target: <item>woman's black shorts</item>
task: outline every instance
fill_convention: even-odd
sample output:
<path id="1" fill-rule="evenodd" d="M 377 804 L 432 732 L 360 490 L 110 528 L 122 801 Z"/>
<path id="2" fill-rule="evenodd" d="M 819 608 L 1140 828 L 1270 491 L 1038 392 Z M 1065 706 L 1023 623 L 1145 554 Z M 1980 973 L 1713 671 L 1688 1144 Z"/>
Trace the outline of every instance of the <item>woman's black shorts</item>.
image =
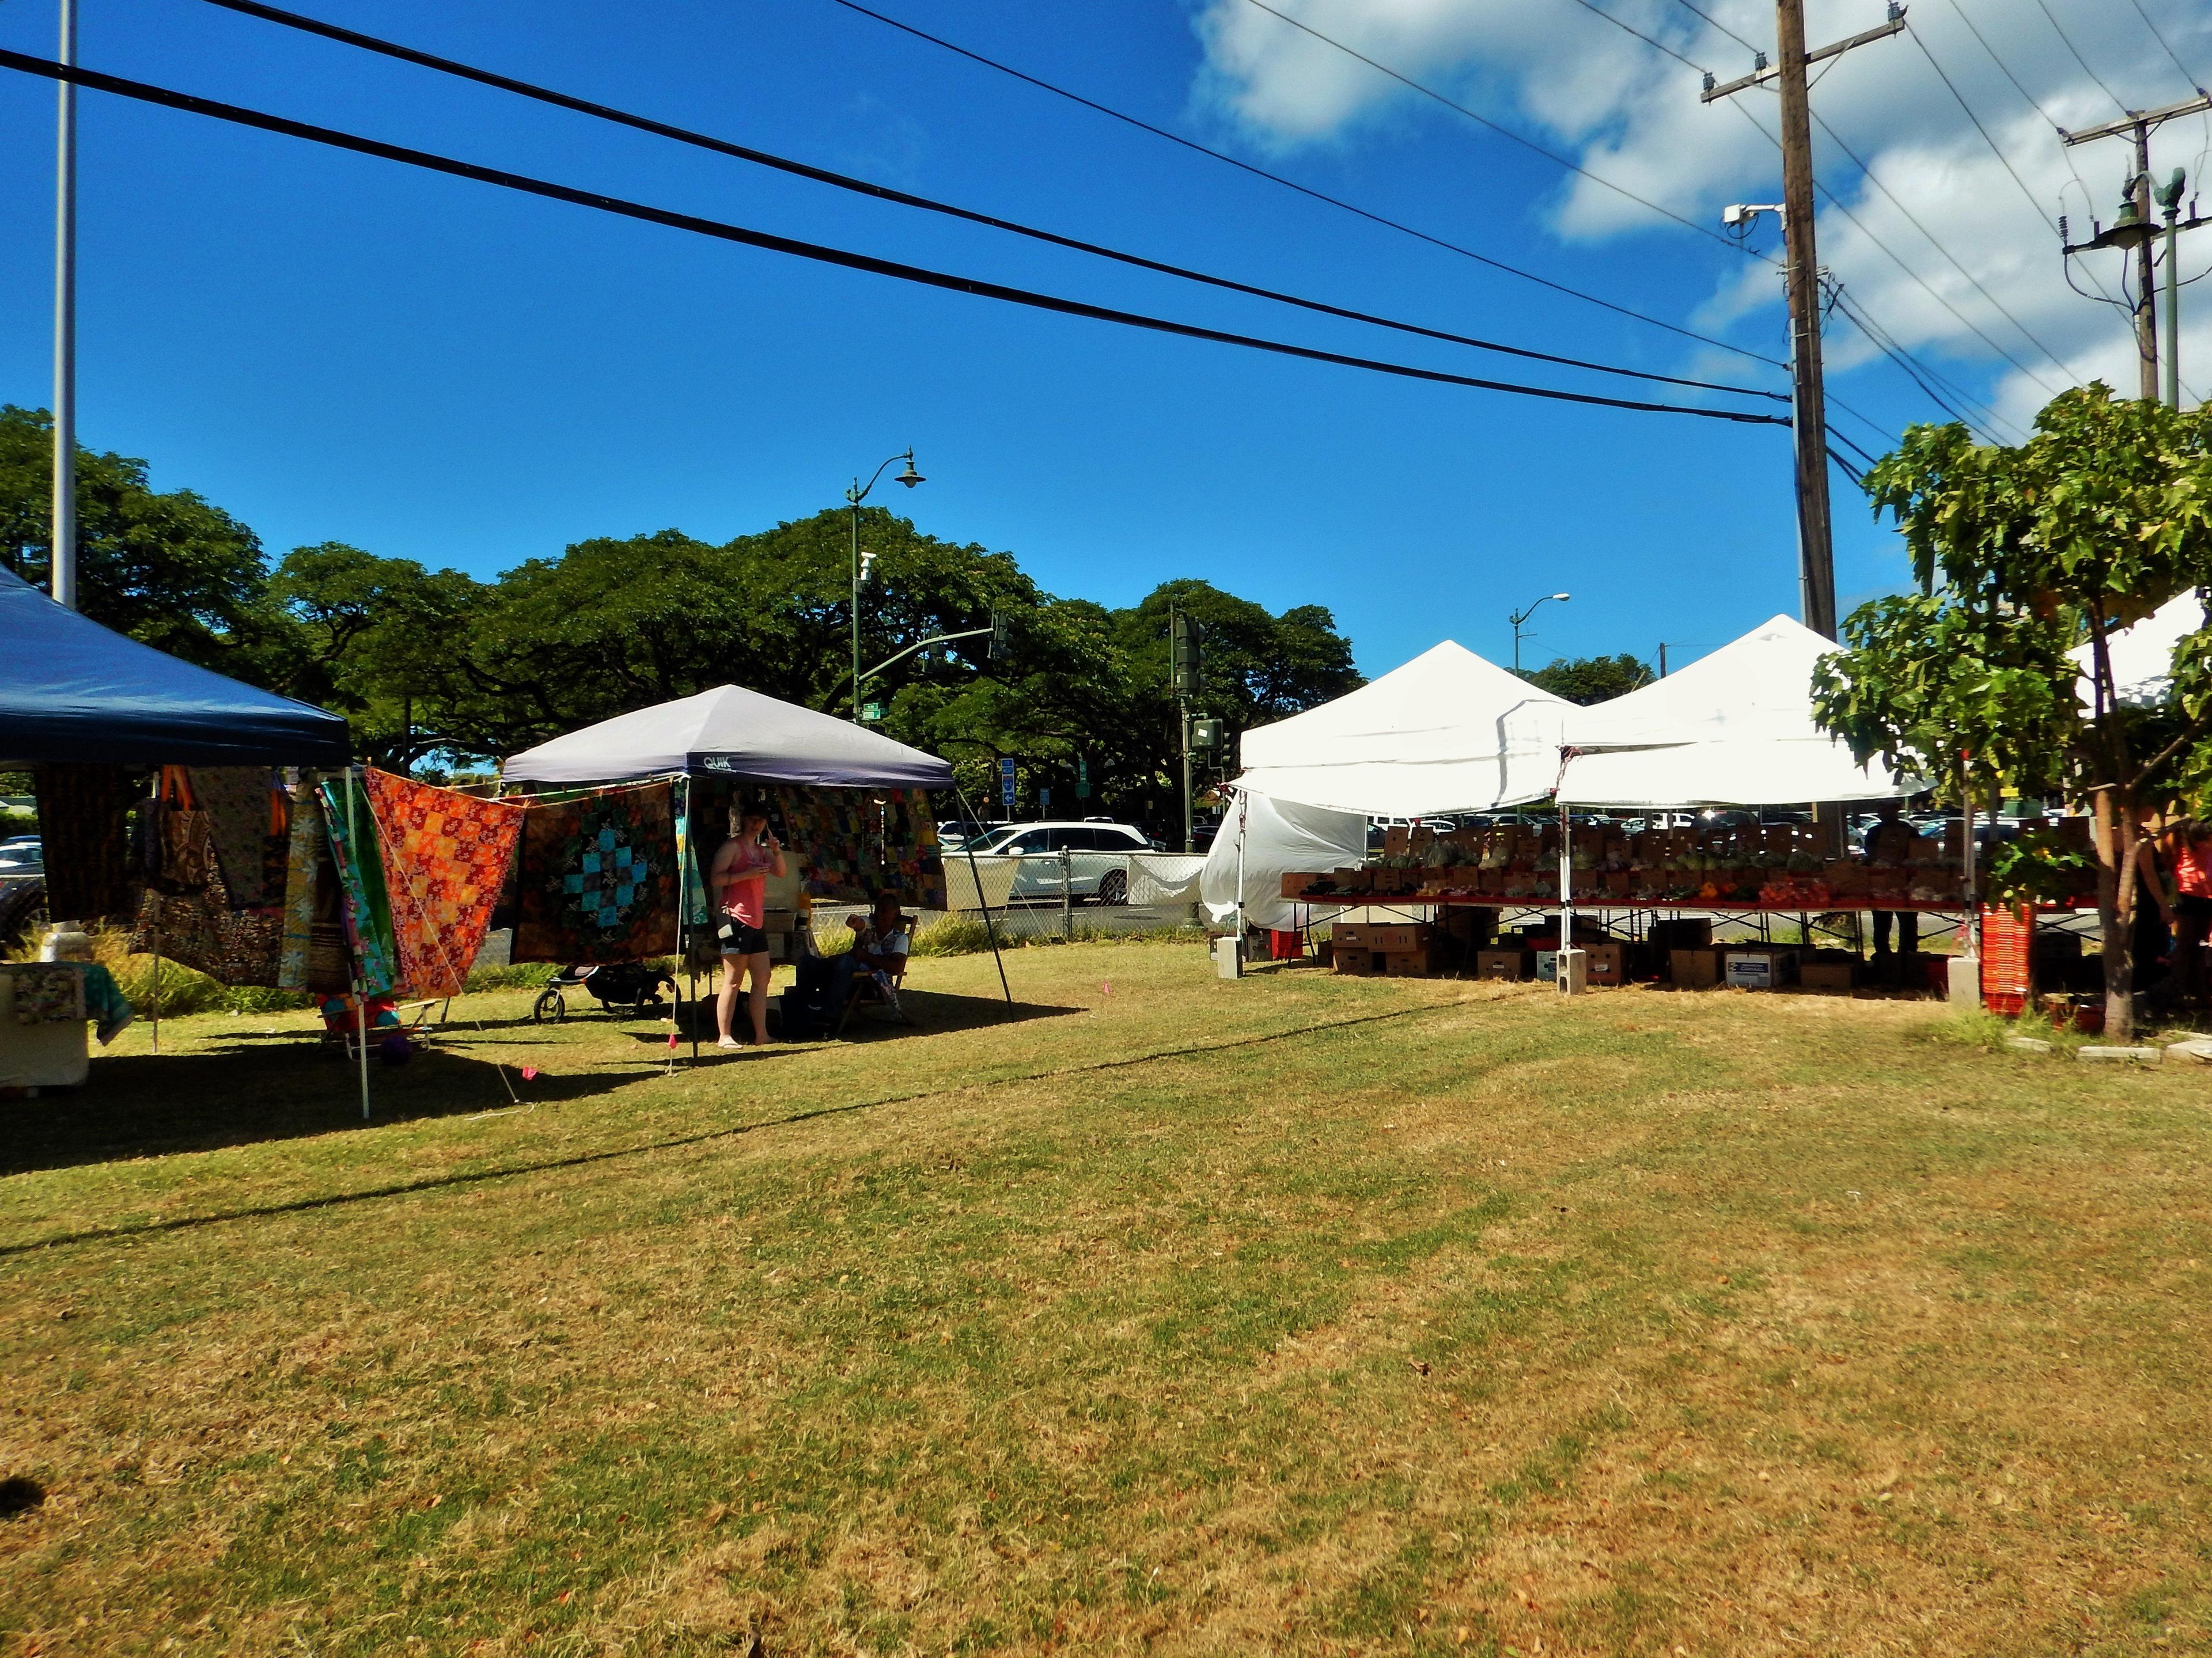
<path id="1" fill-rule="evenodd" d="M 720 954 L 725 957 L 744 957 L 766 953 L 769 950 L 769 939 L 763 930 L 732 918 L 725 918 L 718 929 Z"/>

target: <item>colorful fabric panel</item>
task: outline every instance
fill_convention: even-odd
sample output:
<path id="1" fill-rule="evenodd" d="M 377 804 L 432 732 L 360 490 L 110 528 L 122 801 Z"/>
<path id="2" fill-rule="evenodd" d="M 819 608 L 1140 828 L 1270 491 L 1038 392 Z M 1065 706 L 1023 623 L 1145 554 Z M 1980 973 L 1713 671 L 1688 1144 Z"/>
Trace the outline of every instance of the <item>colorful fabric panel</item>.
<path id="1" fill-rule="evenodd" d="M 322 783 L 320 792 L 342 901 L 341 911 L 361 982 L 370 994 L 385 994 L 399 987 L 392 926 L 374 819 L 363 789 L 340 781 Z"/>
<path id="2" fill-rule="evenodd" d="M 131 874 L 126 819 L 143 793 L 131 769 L 112 764 L 58 763 L 37 765 L 33 773 L 50 914 L 55 917 L 86 920 L 131 914 L 137 905 Z"/>
<path id="3" fill-rule="evenodd" d="M 672 954 L 676 947 L 680 884 L 672 786 L 662 783 L 605 793 L 567 803 L 529 805 L 525 819 L 518 920 L 512 957 L 514 961 L 597 963 L 646 960 Z"/>
<path id="4" fill-rule="evenodd" d="M 417 782 L 373 768 L 366 773 L 365 787 L 377 828 L 386 878 L 399 983 L 421 997 L 458 994 L 483 940 L 523 826 L 526 809 L 514 803 L 483 799 Z"/>

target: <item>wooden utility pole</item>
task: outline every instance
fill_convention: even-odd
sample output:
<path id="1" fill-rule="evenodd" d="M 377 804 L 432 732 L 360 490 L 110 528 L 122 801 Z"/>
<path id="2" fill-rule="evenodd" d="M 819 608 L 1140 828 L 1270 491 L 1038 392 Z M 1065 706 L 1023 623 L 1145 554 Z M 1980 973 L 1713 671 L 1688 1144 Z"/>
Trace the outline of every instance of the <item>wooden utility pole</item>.
<path id="1" fill-rule="evenodd" d="M 2093 238 L 2079 245 L 2064 242 L 2065 220 L 2061 220 L 2063 255 L 2115 248 L 2133 254 L 2136 287 L 2131 309 L 2139 361 L 2140 398 L 2147 402 L 2160 401 L 2160 355 L 2155 314 L 2154 228 L 2149 154 L 2149 134 L 2166 120 L 2212 109 L 2212 97 L 2199 96 L 2158 108 L 2127 112 L 2121 119 L 2074 131 L 2060 129 L 2062 142 L 2069 147 L 2110 137 L 2130 137 L 2133 144 L 2133 171 L 2127 185 L 2118 219 L 2109 229 L 2093 222 Z M 2197 217 L 2176 223 L 2177 213 L 2168 213 L 2169 258 L 2175 232 L 2199 227 L 2204 221 Z M 2168 337 L 2167 351 L 2178 353 L 2179 338 Z M 2178 390 L 2171 400 L 2178 408 Z"/>
<path id="2" fill-rule="evenodd" d="M 1771 67 L 1761 61 L 1750 76 L 1717 86 L 1709 76 L 1700 100 L 1709 102 L 1771 80 L 1778 82 L 1784 171 L 1784 226 L 1790 328 L 1796 497 L 1797 505 L 1803 621 L 1809 629 L 1832 639 L 1838 635 L 1820 334 L 1821 295 L 1815 238 L 1815 211 L 1807 66 L 1902 30 L 1905 9 L 1892 0 L 1885 24 L 1809 52 L 1805 46 L 1802 0 L 1776 0 L 1778 62 Z"/>

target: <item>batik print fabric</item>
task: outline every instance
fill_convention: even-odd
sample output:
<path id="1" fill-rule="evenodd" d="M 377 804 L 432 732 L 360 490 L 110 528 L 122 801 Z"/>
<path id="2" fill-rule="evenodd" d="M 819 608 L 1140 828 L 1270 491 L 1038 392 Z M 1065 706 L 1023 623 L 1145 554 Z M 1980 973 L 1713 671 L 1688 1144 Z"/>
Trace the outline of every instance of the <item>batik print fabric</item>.
<path id="1" fill-rule="evenodd" d="M 365 790 L 375 823 L 386 874 L 399 982 L 420 997 L 441 997 L 459 993 L 484 936 L 523 825 L 525 808 L 514 803 L 483 799 L 420 783 L 373 768 L 366 771 Z"/>
<path id="2" fill-rule="evenodd" d="M 565 803 L 529 805 L 524 824 L 519 914 L 512 960 L 596 964 L 645 960 L 671 955 L 676 949 L 680 888 L 671 785 L 662 784 L 612 791 Z"/>
<path id="3" fill-rule="evenodd" d="M 272 808 L 272 774 L 266 767 L 192 767 L 188 773 L 191 797 L 197 807 L 206 815 L 209 833 L 229 902 L 234 909 L 255 908 L 282 896 L 266 893 L 267 845 L 276 814 Z"/>
<path id="4" fill-rule="evenodd" d="M 318 791 L 309 783 L 291 790 L 289 802 L 290 823 L 283 887 L 283 926 L 276 983 L 282 987 L 325 993 L 345 990 L 352 981 L 336 867 L 331 855 L 327 824 Z"/>
<path id="5" fill-rule="evenodd" d="M 371 995 L 386 994 L 398 987 L 392 924 L 384 872 L 375 828 L 364 791 L 341 781 L 322 783 L 320 793 L 342 902 L 341 911 L 356 969 L 363 989 Z"/>

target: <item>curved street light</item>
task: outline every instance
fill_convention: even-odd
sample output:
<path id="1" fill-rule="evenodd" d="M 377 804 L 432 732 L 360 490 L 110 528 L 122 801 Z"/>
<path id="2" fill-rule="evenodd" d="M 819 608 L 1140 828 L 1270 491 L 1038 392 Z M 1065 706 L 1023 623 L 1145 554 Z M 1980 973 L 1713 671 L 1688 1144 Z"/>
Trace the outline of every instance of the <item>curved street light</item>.
<path id="1" fill-rule="evenodd" d="M 912 447 L 884 460 L 864 487 L 856 477 L 844 494 L 851 510 L 852 574 L 851 633 L 852 683 L 851 689 L 852 719 L 856 725 L 861 722 L 861 666 L 860 627 L 861 590 L 864 572 L 860 547 L 860 507 L 880 479 L 885 469 L 896 461 L 904 461 L 904 468 L 894 481 L 910 489 L 927 481 L 915 469 Z"/>
<path id="2" fill-rule="evenodd" d="M 1524 636 L 1534 637 L 1533 634 L 1524 635 L 1523 624 L 1545 601 L 1568 602 L 1571 594 L 1562 592 L 1539 597 L 1520 611 L 1510 613 L 1510 621 L 1513 629 L 1514 641 L 1514 672 L 1521 672 L 1521 642 Z"/>

